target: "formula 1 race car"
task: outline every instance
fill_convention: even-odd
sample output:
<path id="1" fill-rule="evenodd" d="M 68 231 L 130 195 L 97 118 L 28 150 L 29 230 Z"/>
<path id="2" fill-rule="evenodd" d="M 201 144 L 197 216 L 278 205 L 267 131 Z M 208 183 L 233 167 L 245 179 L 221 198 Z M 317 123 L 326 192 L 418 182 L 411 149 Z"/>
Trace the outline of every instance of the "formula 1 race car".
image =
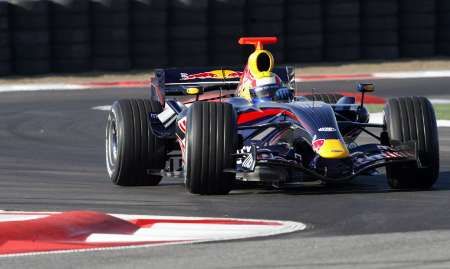
<path id="1" fill-rule="evenodd" d="M 361 103 L 356 103 L 355 98 L 336 94 L 312 94 L 295 96 L 295 80 L 294 69 L 288 66 L 274 67 L 274 56 L 262 46 L 277 42 L 276 37 L 240 38 L 239 43 L 243 45 L 255 45 L 255 50 L 249 57 L 246 67 L 241 71 L 232 68 L 188 69 L 158 69 L 151 81 L 149 98 L 114 101 L 108 117 L 106 132 L 106 159 L 108 175 L 113 183 L 121 186 L 158 185 L 164 172 L 177 172 L 183 178 L 187 189 L 194 194 L 227 194 L 237 182 L 258 182 L 262 185 L 284 186 L 346 182 L 360 175 L 375 175 L 379 167 L 385 167 L 389 185 L 393 188 L 430 188 L 439 176 L 439 156 L 438 133 L 434 110 L 429 100 L 423 97 L 405 97 L 389 99 L 384 108 L 384 124 L 369 124 L 369 113 L 364 104 L 364 94 L 375 91 L 373 84 L 358 84 L 358 90 L 361 94 Z M 363 132 L 374 138 L 378 143 L 359 145 L 354 140 Z"/>

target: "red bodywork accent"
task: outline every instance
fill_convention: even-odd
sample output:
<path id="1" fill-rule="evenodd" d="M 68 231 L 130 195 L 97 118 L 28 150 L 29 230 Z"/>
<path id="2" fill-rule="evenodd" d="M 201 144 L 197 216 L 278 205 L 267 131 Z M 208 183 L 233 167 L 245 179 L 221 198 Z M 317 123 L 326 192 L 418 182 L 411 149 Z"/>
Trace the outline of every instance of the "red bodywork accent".
<path id="1" fill-rule="evenodd" d="M 271 225 L 280 226 L 281 224 L 277 222 L 259 221 L 245 220 L 223 219 L 200 219 L 196 220 L 190 219 L 165 219 L 161 220 L 157 219 L 138 219 L 132 222 L 140 227 L 144 228 L 148 228 L 154 225 L 154 224 L 163 223 L 186 224 L 210 224 L 215 225 L 213 224 L 226 225 L 257 225 L 266 226 Z"/>
<path id="2" fill-rule="evenodd" d="M 295 120 L 300 122 L 300 121 L 296 115 L 289 111 L 284 109 L 274 108 L 269 108 L 267 109 L 262 109 L 264 110 L 246 112 L 239 114 L 237 122 L 238 122 L 238 125 L 243 124 L 257 120 L 259 120 L 266 117 L 274 116 L 280 114 L 284 114 L 289 117 Z"/>
<path id="3" fill-rule="evenodd" d="M 263 49 L 263 45 L 266 44 L 274 44 L 278 42 L 278 41 L 277 37 L 241 37 L 238 42 L 242 45 L 254 45 L 255 47 L 255 49 Z"/>

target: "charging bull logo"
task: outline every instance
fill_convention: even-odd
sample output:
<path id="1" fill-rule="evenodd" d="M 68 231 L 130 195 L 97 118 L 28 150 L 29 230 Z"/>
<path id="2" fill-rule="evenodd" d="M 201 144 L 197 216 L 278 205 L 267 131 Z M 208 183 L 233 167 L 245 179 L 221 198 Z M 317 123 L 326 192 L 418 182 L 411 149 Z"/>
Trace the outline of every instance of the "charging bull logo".
<path id="1" fill-rule="evenodd" d="M 189 80 L 208 79 L 229 79 L 240 78 L 242 74 L 243 73 L 239 71 L 227 70 L 212 70 L 212 71 L 197 73 L 192 74 L 182 73 L 180 74 L 181 78 L 181 80 Z"/>

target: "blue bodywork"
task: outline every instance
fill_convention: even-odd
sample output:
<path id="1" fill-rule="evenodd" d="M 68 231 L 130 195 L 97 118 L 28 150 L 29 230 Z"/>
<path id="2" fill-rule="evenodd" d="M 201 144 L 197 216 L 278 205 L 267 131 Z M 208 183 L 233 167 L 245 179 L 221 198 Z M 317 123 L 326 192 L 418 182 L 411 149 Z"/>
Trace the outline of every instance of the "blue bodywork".
<path id="1" fill-rule="evenodd" d="M 337 120 L 336 113 L 353 111 L 355 113 L 361 112 L 358 104 L 348 102 L 350 98 L 344 98 L 343 102 L 332 105 L 318 101 L 295 101 L 284 103 L 270 101 L 253 103 L 242 98 L 236 97 L 223 100 L 234 106 L 238 115 L 238 130 L 243 142 L 237 164 L 237 171 L 244 175 L 254 172 L 257 167 L 265 167 L 270 170 L 276 169 L 283 166 L 286 173 L 283 177 L 284 181 L 301 181 L 321 179 L 325 181 L 335 181 L 348 180 L 361 173 L 372 174 L 375 167 L 385 165 L 387 161 L 398 160 L 414 160 L 414 150 L 406 151 L 400 151 L 377 144 L 370 144 L 358 146 L 353 142 L 355 129 L 349 130 L 346 125 L 340 126 Z M 311 142 L 320 139 L 338 139 L 347 142 L 351 156 L 341 159 L 324 159 L 317 155 L 311 148 Z M 265 116 L 244 122 L 240 122 L 242 115 L 248 115 L 252 113 L 263 113 L 270 112 Z M 255 159 L 255 164 L 251 165 L 245 161 L 250 154 L 254 154 L 250 159 Z M 368 122 L 369 117 L 360 117 L 362 125 Z M 274 173 L 269 171 L 267 177 L 273 179 Z M 348 137 L 341 133 L 342 129 L 346 130 Z M 265 177 L 261 171 L 259 176 Z M 368 113 L 365 109 L 362 113 Z M 304 173 L 298 173 L 299 169 Z"/>

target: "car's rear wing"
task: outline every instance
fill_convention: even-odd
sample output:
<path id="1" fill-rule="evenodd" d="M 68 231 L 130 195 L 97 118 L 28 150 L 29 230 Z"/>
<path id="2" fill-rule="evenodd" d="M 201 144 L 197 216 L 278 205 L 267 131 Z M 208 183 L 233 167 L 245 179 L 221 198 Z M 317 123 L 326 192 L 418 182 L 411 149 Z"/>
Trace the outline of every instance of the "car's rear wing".
<path id="1" fill-rule="evenodd" d="M 239 83 L 242 72 L 237 68 L 225 67 L 227 68 L 179 68 L 157 69 L 155 71 L 155 78 L 152 82 L 159 84 L 154 86 L 156 86 L 163 90 L 165 95 L 183 95 L 186 93 L 186 89 L 193 87 L 201 87 L 204 91 L 213 90 L 220 88 L 230 90 L 234 90 Z M 280 67 L 274 68 L 273 72 L 276 73 L 287 86 L 293 88 L 295 87 L 295 79 L 294 68 L 289 66 Z"/>

